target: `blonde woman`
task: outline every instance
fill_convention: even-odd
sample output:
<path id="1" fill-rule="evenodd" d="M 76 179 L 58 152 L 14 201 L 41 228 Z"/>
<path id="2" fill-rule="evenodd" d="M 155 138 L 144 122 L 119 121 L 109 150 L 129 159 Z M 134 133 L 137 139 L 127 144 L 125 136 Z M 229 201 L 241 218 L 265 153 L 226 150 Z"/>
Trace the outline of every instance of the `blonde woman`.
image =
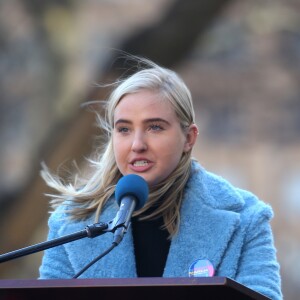
<path id="1" fill-rule="evenodd" d="M 281 299 L 279 268 L 269 222 L 272 216 L 272 209 L 249 192 L 236 188 L 222 178 L 207 171 L 190 156 L 198 135 L 191 95 L 185 84 L 175 72 L 161 67 L 150 61 L 141 59 L 145 67 L 118 83 L 106 103 L 106 115 L 103 121 L 99 115 L 100 124 L 107 132 L 108 139 L 103 150 L 91 163 L 91 175 L 87 178 L 77 178 L 76 183 L 65 185 L 58 177 L 51 175 L 45 168 L 42 174 L 49 186 L 56 189 L 58 196 L 53 199 L 54 210 L 49 219 L 49 240 L 84 229 L 86 225 L 99 221 L 106 222 L 114 218 L 119 208 L 114 198 L 114 192 L 117 181 L 124 175 L 137 174 L 144 178 L 149 187 L 149 198 L 144 207 L 134 213 L 132 224 L 120 245 L 82 274 L 80 278 L 169 277 L 188 277 L 196 262 L 208 262 L 214 270 L 214 275 L 229 277 L 273 299 Z M 113 238 L 109 233 L 88 241 L 84 239 L 70 243 L 45 251 L 40 271 L 40 278 L 71 278 L 95 257 L 110 247 Z"/>

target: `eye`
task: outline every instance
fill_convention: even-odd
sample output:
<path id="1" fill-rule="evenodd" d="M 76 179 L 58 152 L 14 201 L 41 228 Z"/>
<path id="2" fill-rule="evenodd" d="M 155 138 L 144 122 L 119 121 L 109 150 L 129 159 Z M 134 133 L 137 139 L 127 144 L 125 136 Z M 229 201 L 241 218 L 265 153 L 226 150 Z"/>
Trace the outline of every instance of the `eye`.
<path id="1" fill-rule="evenodd" d="M 149 126 L 149 130 L 156 131 L 160 131 L 165 129 L 159 124 L 152 124 Z"/>
<path id="2" fill-rule="evenodd" d="M 128 133 L 129 131 L 129 129 L 130 128 L 121 126 L 116 128 L 117 132 L 122 133 Z"/>

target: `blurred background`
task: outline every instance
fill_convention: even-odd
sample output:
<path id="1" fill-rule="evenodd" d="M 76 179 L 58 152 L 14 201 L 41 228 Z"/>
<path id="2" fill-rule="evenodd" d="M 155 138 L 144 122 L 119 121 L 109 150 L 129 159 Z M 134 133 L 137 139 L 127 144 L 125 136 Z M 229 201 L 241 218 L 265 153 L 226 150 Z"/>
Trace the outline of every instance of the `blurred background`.
<path id="1" fill-rule="evenodd" d="M 49 191 L 39 176 L 40 164 L 42 160 L 55 172 L 61 164 L 76 160 L 79 165 L 95 146 L 93 137 L 100 134 L 95 127 L 94 114 L 80 105 L 85 102 L 105 99 L 108 91 L 95 85 L 113 81 L 125 72 L 118 59 L 122 51 L 147 57 L 162 65 L 176 70 L 191 89 L 200 130 L 199 142 L 193 154 L 205 168 L 223 176 L 238 186 L 252 191 L 273 207 L 275 215 L 272 226 L 280 263 L 284 296 L 291 300 L 299 298 L 300 254 L 299 218 L 300 210 L 300 2 L 296 0 L 151 0 L 97 0 L 78 1 L 64 0 L 1 0 L 0 5 L 0 235 L 0 254 L 43 241 L 47 236 L 48 200 L 43 194 Z M 0 279 L 37 278 L 42 253 L 0 264 Z"/>

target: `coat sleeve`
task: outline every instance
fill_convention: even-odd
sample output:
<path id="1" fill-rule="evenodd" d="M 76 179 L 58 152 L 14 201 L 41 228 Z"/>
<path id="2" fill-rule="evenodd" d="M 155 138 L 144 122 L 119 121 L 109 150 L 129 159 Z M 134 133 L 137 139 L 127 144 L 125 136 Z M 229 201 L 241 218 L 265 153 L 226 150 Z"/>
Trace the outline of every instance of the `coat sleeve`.
<path id="1" fill-rule="evenodd" d="M 277 261 L 270 221 L 273 215 L 271 208 L 260 201 L 254 205 L 249 209 L 248 220 L 248 226 L 246 226 L 245 239 L 239 263 L 239 266 L 236 280 L 248 287 L 274 300 L 282 299 L 281 288 L 281 283 L 279 271 L 279 265 Z"/>
<path id="2" fill-rule="evenodd" d="M 42 261 L 39 271 L 40 274 L 39 279 L 56 279 L 67 278 L 65 279 L 71 278 L 75 273 L 71 265 L 67 254 L 64 246 L 62 245 L 56 247 L 45 250 Z M 49 230 L 48 237 L 48 241 L 59 237 L 59 230 L 63 223 L 62 218 L 62 214 L 58 211 L 54 211 L 51 215 L 48 222 Z"/>

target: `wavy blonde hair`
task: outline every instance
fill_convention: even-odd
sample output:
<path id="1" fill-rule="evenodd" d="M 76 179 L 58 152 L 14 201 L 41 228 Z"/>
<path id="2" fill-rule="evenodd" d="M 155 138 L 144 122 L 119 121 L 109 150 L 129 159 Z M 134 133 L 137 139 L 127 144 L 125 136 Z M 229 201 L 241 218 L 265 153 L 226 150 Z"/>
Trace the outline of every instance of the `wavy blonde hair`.
<path id="1" fill-rule="evenodd" d="M 84 219 L 94 213 L 97 221 L 104 206 L 114 193 L 116 183 L 120 179 L 122 175 L 117 167 L 114 155 L 112 143 L 112 135 L 114 120 L 114 111 L 118 104 L 125 95 L 137 92 L 141 90 L 148 90 L 160 93 L 163 101 L 169 101 L 174 109 L 183 130 L 184 131 L 195 122 L 195 118 L 191 95 L 189 90 L 180 77 L 174 72 L 168 69 L 161 67 L 149 60 L 140 58 L 135 58 L 139 63 L 139 70 L 135 73 L 124 79 L 118 81 L 113 91 L 108 99 L 105 103 L 105 115 L 104 117 L 97 113 L 97 118 L 99 126 L 106 131 L 107 140 L 102 149 L 93 159 L 88 159 L 90 171 L 89 176 L 80 177 L 77 173 L 73 182 L 66 184 L 59 176 L 51 174 L 44 164 L 41 174 L 47 184 L 59 193 L 56 195 L 49 195 L 53 198 L 51 202 L 53 209 L 70 199 L 72 204 L 71 209 L 68 211 L 72 219 Z M 170 238 L 175 235 L 178 230 L 180 219 L 180 208 L 183 197 L 183 191 L 191 171 L 191 149 L 188 153 L 183 153 L 179 163 L 173 172 L 166 179 L 150 189 L 149 198 L 144 207 L 133 214 L 136 216 L 141 215 L 155 204 L 156 209 L 146 216 L 141 216 L 141 219 L 154 219 L 162 216 L 164 221 L 164 227 L 168 230 Z"/>

